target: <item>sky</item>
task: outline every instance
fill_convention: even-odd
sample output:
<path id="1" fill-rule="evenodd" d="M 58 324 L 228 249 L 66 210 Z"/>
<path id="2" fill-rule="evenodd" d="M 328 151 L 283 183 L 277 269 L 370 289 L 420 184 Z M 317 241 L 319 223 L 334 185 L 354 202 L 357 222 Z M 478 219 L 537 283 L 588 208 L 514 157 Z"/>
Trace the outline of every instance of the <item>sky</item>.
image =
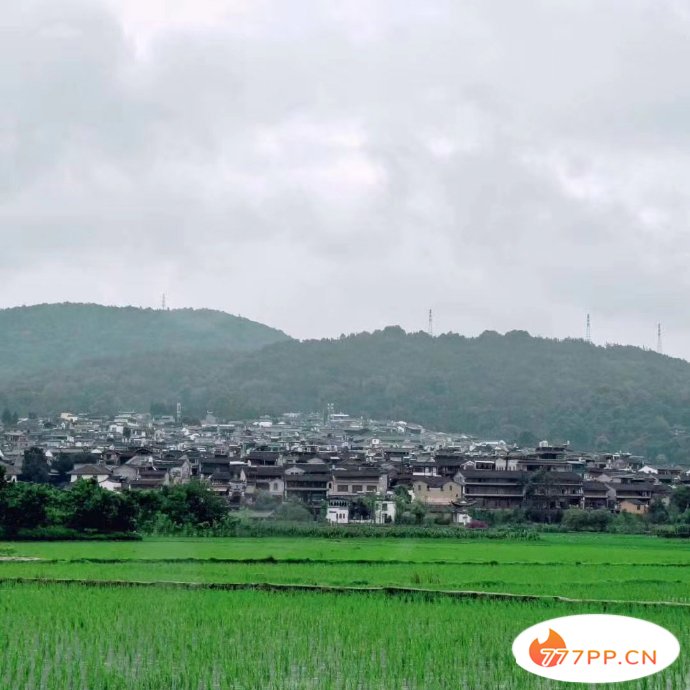
<path id="1" fill-rule="evenodd" d="M 690 6 L 683 0 L 197 0 L 26 0 L 3 7 L 0 29 L 0 307 L 66 301 L 158 307 L 164 292 L 169 307 L 212 307 L 275 326 L 298 338 L 330 337 L 397 324 L 410 331 L 426 330 L 432 308 L 435 333 L 524 330 L 548 337 L 585 337 L 586 314 L 591 314 L 593 341 L 656 347 L 657 322 L 662 324 L 664 352 L 690 360 L 690 48 Z"/>

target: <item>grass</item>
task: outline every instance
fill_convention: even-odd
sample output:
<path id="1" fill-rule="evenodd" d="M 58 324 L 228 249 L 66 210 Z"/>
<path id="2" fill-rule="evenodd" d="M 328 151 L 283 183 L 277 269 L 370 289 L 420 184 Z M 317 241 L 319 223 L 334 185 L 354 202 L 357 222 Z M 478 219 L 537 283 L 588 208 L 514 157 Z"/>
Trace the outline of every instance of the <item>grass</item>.
<path id="1" fill-rule="evenodd" d="M 492 591 L 526 594 L 562 595 L 574 598 L 619 599 L 634 601 L 662 600 L 690 603 L 690 568 L 674 566 L 624 566 L 520 565 L 450 565 L 414 564 L 290 563 L 282 562 L 252 564 L 203 562 L 139 562 L 132 560 L 118 563 L 64 562 L 8 562 L 0 563 L 0 578 L 31 578 L 240 583 L 271 583 L 352 586 L 397 586 L 421 588 Z"/>
<path id="2" fill-rule="evenodd" d="M 690 603 L 690 552 L 687 542 L 637 536 L 549 534 L 534 542 L 419 540 L 351 540 L 271 538 L 247 539 L 153 539 L 124 543 L 0 543 L 0 555 L 46 559 L 32 562 L 0 561 L 0 688 L 144 690 L 268 689 L 363 690 L 468 688 L 505 690 L 579 687 L 554 684 L 528 674 L 515 665 L 509 648 L 521 629 L 547 618 L 585 612 L 606 612 L 637 616 L 663 624 L 681 639 L 681 658 L 668 670 L 635 684 L 616 686 L 649 690 L 679 690 L 690 687 L 690 659 L 685 651 L 690 643 L 690 608 L 640 605 L 644 601 Z M 360 587 L 385 586 L 557 595 L 575 598 L 627 601 L 621 604 L 451 599 L 427 594 L 345 593 L 317 592 L 186 590 L 159 586 L 131 588 L 114 584 L 94 586 L 97 580 L 258 584 L 273 583 Z M 74 583 L 7 582 L 13 578 L 71 579 Z"/>
<path id="3" fill-rule="evenodd" d="M 676 540 L 637 535 L 581 534 L 543 534 L 539 540 L 522 542 L 487 540 L 392 540 L 295 538 L 148 538 L 140 542 L 0 542 L 0 554 L 58 559 L 93 558 L 124 559 L 183 559 L 187 558 L 210 559 L 247 559 L 271 557 L 278 560 L 300 559 L 345 561 L 352 560 L 423 562 L 445 562 L 551 563 L 568 564 L 583 563 L 602 564 L 609 563 L 690 564 L 690 548 L 687 540 Z"/>
<path id="4" fill-rule="evenodd" d="M 378 594 L 331 594 L 160 590 L 108 589 L 63 585 L 6 585 L 0 587 L 0 653 L 4 687 L 20 690 L 52 690 L 56 688 L 126 690 L 257 689 L 369 690 L 532 689 L 560 687 L 528 674 L 513 663 L 509 647 L 517 632 L 545 618 L 600 609 L 559 604 L 440 600 L 419 596 L 393 598 Z M 690 642 L 684 611 L 665 609 L 651 612 L 630 606 L 610 607 L 607 612 L 646 616 L 677 634 L 685 648 Z M 688 666 L 679 663 L 641 685 L 629 684 L 616 687 L 656 689 L 688 687 Z"/>

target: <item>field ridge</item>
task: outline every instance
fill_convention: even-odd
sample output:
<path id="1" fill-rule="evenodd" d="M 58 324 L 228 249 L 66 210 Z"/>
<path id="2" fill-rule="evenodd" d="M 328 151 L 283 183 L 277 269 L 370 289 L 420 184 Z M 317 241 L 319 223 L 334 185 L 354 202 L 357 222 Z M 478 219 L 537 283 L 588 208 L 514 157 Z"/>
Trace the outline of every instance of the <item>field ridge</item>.
<path id="1" fill-rule="evenodd" d="M 654 601 L 631 601 L 615 599 L 600 599 L 574 598 L 557 595 L 547 595 L 467 590 L 454 590 L 396 586 L 351 586 L 258 582 L 252 583 L 202 582 L 174 581 L 109 580 L 53 578 L 0 577 L 0 584 L 40 585 L 74 585 L 84 587 L 156 588 L 173 589 L 236 591 L 241 590 L 266 591 L 283 591 L 310 592 L 336 594 L 373 594 L 380 593 L 394 596 L 405 595 L 420 595 L 431 598 L 442 597 L 460 599 L 502 600 L 532 602 L 553 602 L 579 604 L 594 604 L 604 606 L 629 605 L 633 603 L 640 606 L 684 608 L 690 609 L 690 602 Z"/>

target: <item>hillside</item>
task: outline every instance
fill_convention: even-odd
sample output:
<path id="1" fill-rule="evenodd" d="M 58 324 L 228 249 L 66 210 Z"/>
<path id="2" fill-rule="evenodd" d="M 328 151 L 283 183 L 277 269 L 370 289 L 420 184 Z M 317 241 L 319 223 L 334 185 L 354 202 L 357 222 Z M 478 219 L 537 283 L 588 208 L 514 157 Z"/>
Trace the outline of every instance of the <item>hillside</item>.
<path id="1" fill-rule="evenodd" d="M 598 347 L 580 340 L 559 341 L 532 337 L 525 332 L 485 333 L 475 339 L 450 334 L 432 338 L 423 333 L 408 334 L 394 327 L 373 333 L 365 333 L 333 340 L 280 342 L 251 353 L 230 355 L 224 351 L 207 352 L 204 357 L 182 352 L 102 360 L 53 375 L 24 377 L 3 388 L 0 403 L 22 410 L 49 411 L 64 409 L 87 409 L 109 411 L 124 407 L 149 408 L 152 402 L 171 405 L 180 400 L 187 412 L 201 414 L 209 409 L 234 418 L 261 413 L 323 409 L 328 401 L 347 413 L 415 421 L 433 428 L 473 433 L 528 443 L 540 438 L 567 441 L 580 448 L 623 449 L 684 462 L 690 455 L 690 363 L 636 348 L 620 346 Z"/>
<path id="2" fill-rule="evenodd" d="M 50 371 L 45 380 L 50 381 L 55 369 L 74 367 L 94 358 L 133 357 L 164 351 L 195 353 L 211 349 L 232 352 L 253 350 L 288 338 L 284 333 L 255 322 L 218 311 L 184 309 L 162 310 L 65 303 L 12 308 L 0 310 L 0 382 L 12 376 Z"/>

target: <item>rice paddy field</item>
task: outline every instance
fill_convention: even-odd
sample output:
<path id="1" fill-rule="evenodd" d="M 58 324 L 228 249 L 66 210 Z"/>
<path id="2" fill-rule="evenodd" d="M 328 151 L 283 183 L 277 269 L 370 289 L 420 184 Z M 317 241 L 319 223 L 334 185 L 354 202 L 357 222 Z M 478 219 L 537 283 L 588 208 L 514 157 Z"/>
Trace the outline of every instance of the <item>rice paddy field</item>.
<path id="1" fill-rule="evenodd" d="M 163 539 L 116 543 L 1 543 L 0 573 L 0 687 L 30 689 L 297 689 L 379 690 L 568 688 L 585 686 L 555 683 L 526 673 L 513 662 L 511 640 L 524 628 L 549 618 L 580 613 L 613 613 L 640 617 L 667 627 L 681 642 L 681 657 L 668 669 L 652 677 L 614 687 L 673 690 L 690 689 L 690 543 L 636 536 L 549 534 L 536 541 L 431 540 L 209 539 Z"/>

